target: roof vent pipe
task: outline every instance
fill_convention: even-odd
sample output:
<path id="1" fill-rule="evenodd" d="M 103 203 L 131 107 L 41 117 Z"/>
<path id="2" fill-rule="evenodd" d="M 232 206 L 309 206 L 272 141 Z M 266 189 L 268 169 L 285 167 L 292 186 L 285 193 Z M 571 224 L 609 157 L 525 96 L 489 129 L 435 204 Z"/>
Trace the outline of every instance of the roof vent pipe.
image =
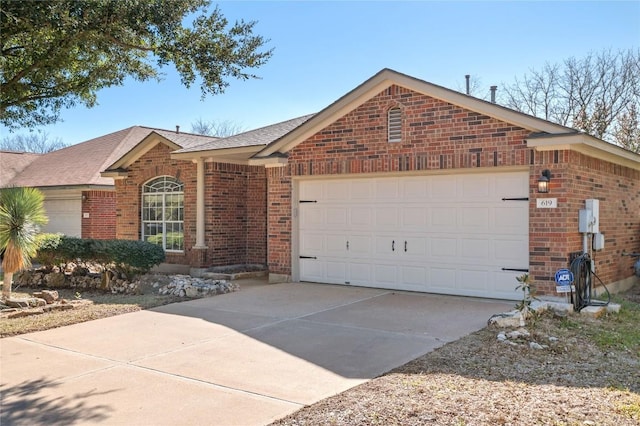
<path id="1" fill-rule="evenodd" d="M 496 103 L 496 95 L 497 85 L 496 87 L 495 85 L 490 87 L 491 95 L 491 103 Z"/>
<path id="2" fill-rule="evenodd" d="M 470 95 L 470 76 L 468 73 L 466 76 L 465 74 L 466 84 L 466 94 L 469 95 Z"/>
<path id="3" fill-rule="evenodd" d="M 179 134 L 180 130 L 180 126 L 178 125 L 176 125 L 176 129 L 175 133 L 178 134 Z"/>

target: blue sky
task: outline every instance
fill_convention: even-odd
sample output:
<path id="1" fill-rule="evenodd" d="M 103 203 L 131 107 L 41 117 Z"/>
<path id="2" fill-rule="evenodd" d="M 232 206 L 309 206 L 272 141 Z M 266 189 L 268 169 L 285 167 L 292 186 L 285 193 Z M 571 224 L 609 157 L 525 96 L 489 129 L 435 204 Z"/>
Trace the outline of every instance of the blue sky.
<path id="1" fill-rule="evenodd" d="M 199 87 L 186 89 L 170 66 L 165 68 L 166 77 L 161 83 L 126 81 L 124 86 L 106 89 L 98 93 L 99 106 L 89 109 L 78 107 L 62 112 L 63 122 L 40 129 L 70 145 L 134 125 L 173 129 L 180 124 L 182 131 L 189 131 L 193 122 L 198 119 L 234 122 L 248 130 L 321 110 L 383 68 L 390 68 L 452 89 L 464 90 L 464 74 L 470 74 L 485 87 L 511 82 L 531 68 L 539 68 L 546 62 L 559 62 L 571 56 L 582 57 L 592 50 L 638 48 L 640 44 L 640 1 L 614 2 L 486 2 L 482 1 L 422 2 L 359 1 L 353 2 L 275 2 L 223 1 L 218 4 L 224 15 L 232 22 L 238 19 L 258 21 L 254 31 L 270 40 L 267 46 L 274 48 L 273 58 L 256 72 L 262 79 L 232 82 L 226 93 L 201 100 Z M 0 129 L 2 136 L 8 135 L 5 129 Z"/>

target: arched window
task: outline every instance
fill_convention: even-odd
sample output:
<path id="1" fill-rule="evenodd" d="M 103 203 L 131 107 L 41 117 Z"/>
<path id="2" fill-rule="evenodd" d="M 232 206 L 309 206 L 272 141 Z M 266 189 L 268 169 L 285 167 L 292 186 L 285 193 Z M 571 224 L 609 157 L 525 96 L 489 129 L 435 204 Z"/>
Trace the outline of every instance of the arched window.
<path id="1" fill-rule="evenodd" d="M 388 110 L 388 142 L 401 142 L 402 134 L 402 112 L 400 107 L 394 107 Z"/>
<path id="2" fill-rule="evenodd" d="M 142 239 L 162 246 L 166 251 L 184 251 L 184 233 L 183 229 L 184 213 L 184 184 L 171 176 L 160 176 L 149 181 L 143 186 L 142 193 Z"/>

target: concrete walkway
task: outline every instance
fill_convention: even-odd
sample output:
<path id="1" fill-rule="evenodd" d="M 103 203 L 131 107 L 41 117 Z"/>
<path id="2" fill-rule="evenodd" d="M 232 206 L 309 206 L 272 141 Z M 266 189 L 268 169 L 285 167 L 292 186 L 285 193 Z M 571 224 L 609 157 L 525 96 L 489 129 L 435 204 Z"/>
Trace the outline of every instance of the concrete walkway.
<path id="1" fill-rule="evenodd" d="M 0 340 L 0 389 L 2 393 L 0 422 L 3 426 L 23 424 L 188 425 L 252 425 L 267 424 L 300 408 L 364 382 L 442 345 L 483 327 L 492 314 L 512 309 L 513 303 L 466 298 L 417 294 L 366 288 L 311 284 L 250 285 L 248 281 L 239 292 L 164 306 L 158 308 Z"/>

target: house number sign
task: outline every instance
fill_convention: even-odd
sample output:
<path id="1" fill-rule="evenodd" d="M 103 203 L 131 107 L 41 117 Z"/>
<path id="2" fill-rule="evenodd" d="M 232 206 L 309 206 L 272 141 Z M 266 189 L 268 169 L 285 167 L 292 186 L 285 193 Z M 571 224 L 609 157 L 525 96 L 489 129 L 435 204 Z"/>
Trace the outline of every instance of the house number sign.
<path id="1" fill-rule="evenodd" d="M 539 198 L 536 200 L 537 206 L 537 208 L 557 208 L 557 198 Z"/>

